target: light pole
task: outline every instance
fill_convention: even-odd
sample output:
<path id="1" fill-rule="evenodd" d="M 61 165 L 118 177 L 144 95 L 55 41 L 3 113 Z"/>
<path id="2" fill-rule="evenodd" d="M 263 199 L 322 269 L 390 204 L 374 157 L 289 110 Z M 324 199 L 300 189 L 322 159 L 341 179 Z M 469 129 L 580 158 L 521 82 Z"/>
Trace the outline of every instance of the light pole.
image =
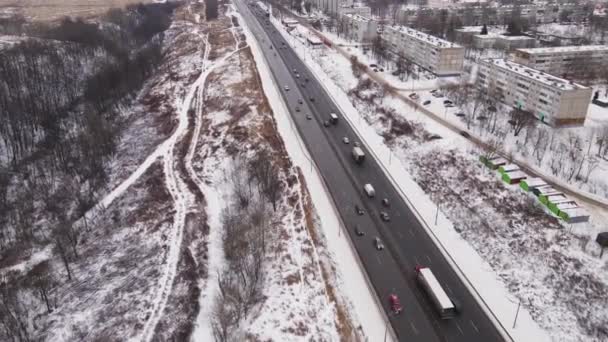
<path id="1" fill-rule="evenodd" d="M 518 300 L 517 303 L 518 304 L 513 324 L 512 329 L 515 329 L 517 320 L 521 305 L 521 300 Z M 513 303 L 515 303 L 515 301 L 510 300 L 512 299 L 506 298 Z"/>

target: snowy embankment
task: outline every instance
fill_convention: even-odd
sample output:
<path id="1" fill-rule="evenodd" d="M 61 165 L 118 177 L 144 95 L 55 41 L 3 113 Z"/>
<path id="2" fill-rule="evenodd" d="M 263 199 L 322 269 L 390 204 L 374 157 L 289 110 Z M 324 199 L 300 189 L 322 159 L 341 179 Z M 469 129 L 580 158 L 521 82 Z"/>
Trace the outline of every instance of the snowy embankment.
<path id="1" fill-rule="evenodd" d="M 337 281 L 335 285 L 350 304 L 348 305 L 352 314 L 359 323 L 365 337 L 371 341 L 378 341 L 383 340 L 385 333 L 385 324 L 382 313 L 378 309 L 377 302 L 374 297 L 374 292 L 370 290 L 364 273 L 346 235 L 340 233 L 341 222 L 335 209 L 331 198 L 321 179 L 317 169 L 313 166 L 311 158 L 292 121 L 287 108 L 274 81 L 269 67 L 257 42 L 247 28 L 246 34 L 259 70 L 263 88 L 275 115 L 279 132 L 283 138 L 289 156 L 305 176 L 311 197 L 318 214 L 321 227 L 330 257 L 334 260 L 337 270 Z"/>
<path id="2" fill-rule="evenodd" d="M 357 131 L 369 149 L 373 152 L 395 184 L 400 189 L 405 199 L 412 207 L 415 202 L 415 209 L 431 234 L 442 248 L 444 254 L 450 255 L 453 261 L 476 290 L 479 295 L 487 305 L 513 338 L 518 341 L 528 341 L 532 338 L 537 341 L 548 340 L 546 335 L 531 318 L 528 312 L 524 309 L 520 310 L 516 328 L 512 328 L 517 308 L 517 302 L 508 291 L 504 284 L 500 282 L 490 266 L 456 231 L 450 221 L 440 211 L 436 226 L 434 223 L 437 207 L 430 198 L 413 179 L 402 162 L 393 156 L 393 152 L 387 147 L 375 128 L 369 125 L 365 116 L 362 121 L 359 112 L 353 105 L 344 90 L 335 84 L 333 79 L 328 75 L 335 76 L 339 80 L 347 80 L 346 84 L 358 83 L 353 79 L 348 62 L 344 63 L 336 63 L 335 59 L 346 59 L 324 49 L 324 53 L 330 55 L 322 61 L 332 63 L 327 69 L 317 64 L 321 57 L 322 53 L 316 53 L 311 56 L 303 46 L 300 40 L 296 39 L 283 30 L 279 23 L 275 21 L 275 25 L 279 28 L 290 43 L 295 45 L 295 50 L 309 66 L 318 79 L 327 89 L 352 125 Z M 453 146 L 462 145 L 464 140 L 454 136 L 453 141 L 445 143 Z M 416 201 L 408 201 L 414 197 Z M 339 68 L 334 64 L 340 64 Z"/>
<path id="3" fill-rule="evenodd" d="M 333 341 L 340 339 L 342 326 L 336 317 L 336 308 L 327 290 L 328 286 L 320 265 L 320 258 L 304 220 L 304 186 L 297 177 L 297 171 L 286 154 L 282 141 L 278 134 L 272 112 L 261 87 L 250 48 L 245 41 L 240 18 L 230 8 L 221 14 L 232 21 L 231 36 L 236 42 L 227 59 L 210 74 L 199 100 L 196 121 L 202 123 L 192 165 L 194 171 L 202 181 L 201 188 L 206 196 L 209 231 L 209 277 L 203 285 L 199 300 L 201 308 L 192 337 L 192 341 L 211 341 L 218 336 L 236 340 L 259 340 L 292 341 L 314 339 Z M 259 191 L 260 187 L 256 180 L 261 175 L 251 173 L 262 150 L 266 151 L 278 165 L 276 177 L 280 182 L 281 195 L 276 202 L 275 212 Z M 256 258 L 261 255 L 255 253 L 259 239 L 252 239 L 246 249 L 235 249 L 234 229 L 242 230 L 243 234 L 250 234 L 250 214 L 247 210 L 260 210 L 262 221 L 269 219 L 269 223 L 260 225 L 265 240 L 271 241 L 261 260 Z M 262 278 L 249 278 L 251 274 L 237 273 L 243 270 L 234 261 L 248 263 L 257 259 L 261 263 Z M 261 295 L 251 297 L 240 290 L 250 285 L 253 280 L 259 285 L 249 289 Z M 246 211 L 237 224 L 232 221 L 235 213 Z M 247 299 L 235 301 L 232 295 L 245 295 Z M 238 195 L 247 192 L 245 206 Z M 239 317 L 229 322 L 227 318 L 238 312 Z M 234 274 L 239 274 L 239 282 L 234 282 Z M 261 266 L 255 262 L 252 267 Z M 241 282 L 241 276 L 248 280 Z"/>

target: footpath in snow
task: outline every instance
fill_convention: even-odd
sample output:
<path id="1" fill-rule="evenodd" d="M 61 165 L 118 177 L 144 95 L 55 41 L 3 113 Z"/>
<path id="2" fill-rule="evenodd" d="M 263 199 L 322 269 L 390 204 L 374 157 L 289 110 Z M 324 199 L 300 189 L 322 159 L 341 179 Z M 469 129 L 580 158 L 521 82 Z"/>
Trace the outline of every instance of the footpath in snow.
<path id="1" fill-rule="evenodd" d="M 323 71 L 310 55 L 306 55 L 307 47 L 299 40 L 287 33 L 276 19 L 271 20 L 293 47 L 296 52 L 309 67 L 326 90 L 341 109 L 345 117 L 350 123 L 366 146 L 375 156 L 408 205 L 415 211 L 430 235 L 435 241 L 447 260 L 451 262 L 457 272 L 484 308 L 489 308 L 496 318 L 515 341 L 550 341 L 548 335 L 532 319 L 529 313 L 521 307 L 518 312 L 518 303 L 508 291 L 490 267 L 469 244 L 458 235 L 452 224 L 441 212 L 437 213 L 437 208 L 427 194 L 421 189 L 398 159 L 393 157 L 391 151 L 384 143 L 382 137 L 377 134 L 374 128 L 368 125 L 351 103 L 348 97 Z M 517 313 L 517 323 L 514 328 L 514 320 Z M 438 213 L 437 224 L 433 224 Z"/>

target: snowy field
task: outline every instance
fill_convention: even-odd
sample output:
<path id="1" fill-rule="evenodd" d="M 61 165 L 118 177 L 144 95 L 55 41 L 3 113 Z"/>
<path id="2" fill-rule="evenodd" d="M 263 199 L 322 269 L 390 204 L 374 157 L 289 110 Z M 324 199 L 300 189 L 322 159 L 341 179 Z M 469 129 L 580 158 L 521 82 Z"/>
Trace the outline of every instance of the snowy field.
<path id="1" fill-rule="evenodd" d="M 565 226 L 545 212 L 535 201 L 516 186 L 508 186 L 477 162 L 479 151 L 457 135 L 435 123 L 400 101 L 389 96 L 382 97 L 380 87 L 362 77 L 358 80 L 352 74 L 349 61 L 328 48 L 308 49 L 303 48 L 298 37 L 288 37 L 289 42 L 296 45 L 296 50 L 312 68 L 335 95 L 349 99 L 339 103 L 343 109 L 350 105 L 375 132 L 372 137 L 366 136 L 366 140 L 380 140 L 391 149 L 384 155 L 398 158 L 404 169 L 435 204 L 450 222 L 456 235 L 465 240 L 486 263 L 482 262 L 478 269 L 490 270 L 500 281 L 508 290 L 492 309 L 505 319 L 503 324 L 508 326 L 519 301 L 538 325 L 542 327 L 555 341 L 577 341 L 600 340 L 608 338 L 605 328 L 608 318 L 607 312 L 603 309 L 607 304 L 608 278 L 595 270 L 607 268 L 606 262 L 598 259 L 599 249 L 593 240 L 601 228 L 602 216 L 593 218 L 590 224 Z M 534 331 L 534 324 L 525 323 L 525 319 L 509 332 L 522 341 L 528 341 L 530 336 L 524 325 Z M 478 291 L 483 291 L 487 283 L 477 283 Z M 372 145 L 380 151 L 385 151 L 382 146 Z M 456 244 L 456 239 L 446 241 Z M 360 121 L 355 115 L 353 122 Z"/>

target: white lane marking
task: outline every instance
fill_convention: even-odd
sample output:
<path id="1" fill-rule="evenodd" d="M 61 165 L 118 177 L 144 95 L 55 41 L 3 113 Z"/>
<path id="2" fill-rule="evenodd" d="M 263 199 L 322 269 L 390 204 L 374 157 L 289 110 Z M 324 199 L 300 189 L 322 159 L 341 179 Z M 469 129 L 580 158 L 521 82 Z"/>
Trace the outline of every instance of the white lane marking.
<path id="1" fill-rule="evenodd" d="M 425 255 L 425 256 L 429 262 L 430 265 L 431 261 L 431 260 L 429 256 L 427 255 Z"/>
<path id="2" fill-rule="evenodd" d="M 380 257 L 377 253 L 376 256 L 376 258 L 378 262 L 378 264 L 382 265 Z"/>
<path id="3" fill-rule="evenodd" d="M 478 334 L 479 332 L 479 331 L 475 324 L 474 324 L 472 320 L 469 321 L 470 323 L 473 327 Z"/>
<path id="4" fill-rule="evenodd" d="M 408 229 L 408 230 L 411 236 L 412 234 L 413 238 L 415 235 L 413 230 L 412 229 Z"/>
<path id="5" fill-rule="evenodd" d="M 420 265 L 418 258 L 416 256 L 414 257 L 416 265 Z"/>
<path id="6" fill-rule="evenodd" d="M 412 324 L 414 323 L 410 321 L 410 324 L 414 333 L 417 335 L 419 334 L 419 333 L 414 324 Z"/>
<path id="7" fill-rule="evenodd" d="M 462 329 L 458 323 L 456 321 L 456 325 L 461 334 L 464 335 L 464 333 Z"/>

